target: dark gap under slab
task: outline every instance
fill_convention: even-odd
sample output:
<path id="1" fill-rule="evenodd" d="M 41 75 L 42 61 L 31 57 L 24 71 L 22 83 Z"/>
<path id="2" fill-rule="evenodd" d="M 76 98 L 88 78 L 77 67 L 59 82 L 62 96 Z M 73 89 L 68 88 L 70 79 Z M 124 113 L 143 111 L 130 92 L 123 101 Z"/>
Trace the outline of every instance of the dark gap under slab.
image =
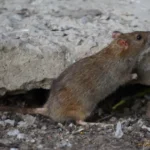
<path id="1" fill-rule="evenodd" d="M 31 90 L 25 93 L 13 95 L 13 94 L 8 93 L 5 95 L 1 97 L 0 98 L 0 105 L 20 107 L 42 107 L 43 105 L 46 101 L 49 95 L 50 91 L 51 90 L 39 89 L 35 89 Z"/>

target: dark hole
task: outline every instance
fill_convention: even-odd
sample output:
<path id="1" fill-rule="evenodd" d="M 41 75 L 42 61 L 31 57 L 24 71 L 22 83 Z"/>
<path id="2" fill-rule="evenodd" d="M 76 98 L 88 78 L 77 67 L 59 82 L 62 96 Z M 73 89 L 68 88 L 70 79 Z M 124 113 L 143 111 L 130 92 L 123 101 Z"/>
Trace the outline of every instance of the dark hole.
<path id="1" fill-rule="evenodd" d="M 40 107 L 46 102 L 50 92 L 50 90 L 40 89 L 35 89 L 31 90 L 27 92 L 22 94 L 13 95 L 9 93 L 8 93 L 4 96 L 0 98 L 0 105 L 20 107 Z"/>

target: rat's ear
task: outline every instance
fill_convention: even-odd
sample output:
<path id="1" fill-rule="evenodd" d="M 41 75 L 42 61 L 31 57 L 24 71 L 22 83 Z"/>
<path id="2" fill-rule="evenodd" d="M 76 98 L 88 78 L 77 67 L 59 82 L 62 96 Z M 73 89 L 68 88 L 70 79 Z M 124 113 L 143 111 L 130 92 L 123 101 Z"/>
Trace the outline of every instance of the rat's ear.
<path id="1" fill-rule="evenodd" d="M 119 37 L 122 33 L 119 31 L 113 31 L 112 36 L 113 39 L 115 39 Z"/>
<path id="2" fill-rule="evenodd" d="M 123 39 L 119 39 L 117 42 L 117 44 L 123 48 L 123 50 L 127 50 L 129 46 L 128 42 L 127 41 Z"/>

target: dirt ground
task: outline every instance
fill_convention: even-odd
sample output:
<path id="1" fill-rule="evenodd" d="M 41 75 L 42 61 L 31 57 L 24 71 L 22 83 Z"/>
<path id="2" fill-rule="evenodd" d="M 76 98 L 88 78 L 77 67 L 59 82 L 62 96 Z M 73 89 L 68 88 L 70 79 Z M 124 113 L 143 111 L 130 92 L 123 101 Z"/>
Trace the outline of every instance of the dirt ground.
<path id="1" fill-rule="evenodd" d="M 79 150 L 77 149 L 86 150 L 142 150 L 146 150 L 150 149 L 150 129 L 149 125 L 150 121 L 145 115 L 146 107 L 147 102 L 150 100 L 150 94 L 141 94 L 146 87 L 133 86 L 135 87 L 127 87 L 120 90 L 108 97 L 104 102 L 99 104 L 99 106 L 94 112 L 92 117 L 87 121 L 100 123 L 98 125 L 90 126 L 85 127 L 76 125 L 72 122 L 68 122 L 63 124 L 59 123 L 55 123 L 49 118 L 38 115 L 27 115 L 4 112 L 0 112 L 0 149 L 5 150 L 35 150 L 40 149 L 45 150 L 54 149 L 58 150 L 61 149 L 68 150 L 66 149 Z M 11 95 L 5 96 L 1 98 L 1 105 L 5 105 L 15 107 L 34 107 L 41 106 L 44 101 L 40 102 L 34 101 L 37 97 L 41 98 L 37 95 L 45 95 L 45 99 L 49 91 L 41 90 L 34 90 L 24 94 L 15 95 Z M 127 99 L 125 104 L 118 106 L 114 112 L 110 109 L 117 104 L 121 99 Z M 138 92 L 139 96 L 136 96 Z"/>

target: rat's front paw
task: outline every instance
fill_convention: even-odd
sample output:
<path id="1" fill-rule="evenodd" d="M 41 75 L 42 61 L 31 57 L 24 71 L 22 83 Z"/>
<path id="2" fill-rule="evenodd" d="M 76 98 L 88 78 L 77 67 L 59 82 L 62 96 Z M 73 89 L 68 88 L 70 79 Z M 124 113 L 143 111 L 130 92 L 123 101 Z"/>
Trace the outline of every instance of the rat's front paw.
<path id="1" fill-rule="evenodd" d="M 133 73 L 132 75 L 131 73 L 131 78 L 132 80 L 136 80 L 138 77 L 137 73 Z"/>

